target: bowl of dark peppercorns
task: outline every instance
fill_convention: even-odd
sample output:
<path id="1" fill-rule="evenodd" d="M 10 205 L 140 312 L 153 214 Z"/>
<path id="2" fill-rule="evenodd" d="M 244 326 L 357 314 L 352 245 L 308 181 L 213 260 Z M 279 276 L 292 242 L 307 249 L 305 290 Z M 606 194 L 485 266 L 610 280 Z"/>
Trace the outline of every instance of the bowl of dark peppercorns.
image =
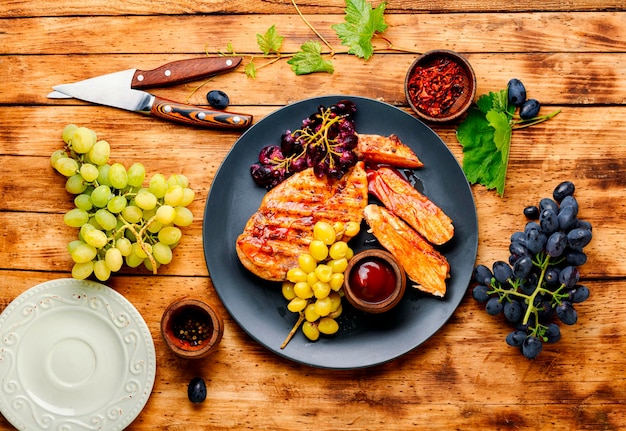
<path id="1" fill-rule="evenodd" d="M 171 303 L 164 312 L 161 321 L 161 333 L 166 345 L 178 356 L 189 359 L 198 358 L 203 358 L 215 351 L 222 339 L 224 328 L 223 321 L 220 314 L 209 304 L 203 300 L 196 298 L 182 298 Z"/>
<path id="2" fill-rule="evenodd" d="M 404 88 L 407 101 L 415 113 L 423 120 L 440 123 L 453 121 L 462 116 L 472 104 L 476 93 L 476 76 L 470 64 L 461 54 L 448 50 L 439 49 L 429 51 L 421 55 L 413 62 L 406 75 Z"/>

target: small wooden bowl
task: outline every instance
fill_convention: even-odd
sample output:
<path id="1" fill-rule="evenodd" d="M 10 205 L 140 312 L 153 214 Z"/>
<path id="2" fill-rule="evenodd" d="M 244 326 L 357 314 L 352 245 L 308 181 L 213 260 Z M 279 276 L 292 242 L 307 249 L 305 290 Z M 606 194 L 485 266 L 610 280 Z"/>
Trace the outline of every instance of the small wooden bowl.
<path id="1" fill-rule="evenodd" d="M 216 350 L 223 336 L 224 326 L 221 316 L 212 306 L 202 300 L 195 298 L 183 298 L 170 304 L 163 314 L 161 321 L 161 334 L 167 346 L 178 356 L 189 359 L 203 358 Z M 184 331 L 189 328 L 186 334 L 177 335 L 180 331 Z M 192 340 L 192 335 L 196 335 L 196 339 Z"/>
<path id="2" fill-rule="evenodd" d="M 426 52 L 415 60 L 407 72 L 404 86 L 406 99 L 413 110 L 420 118 L 427 121 L 440 123 L 453 121 L 462 116 L 469 108 L 473 102 L 476 92 L 476 76 L 469 62 L 461 55 L 453 51 L 440 49 Z M 430 85 L 440 84 L 446 79 L 445 91 L 434 91 Z M 451 85 L 447 86 L 449 81 L 453 81 Z"/>
<path id="3" fill-rule="evenodd" d="M 352 257 L 346 270 L 343 288 L 345 297 L 352 306 L 359 310 L 370 313 L 382 313 L 390 310 L 396 306 L 402 298 L 406 289 L 406 276 L 404 270 L 391 253 L 385 250 L 379 249 L 370 249 L 361 252 Z M 364 299 L 364 295 L 358 293 L 359 286 L 353 285 L 355 281 L 353 272 L 358 271 L 366 262 L 374 262 L 380 265 L 386 265 L 391 272 L 393 286 L 389 293 L 381 297 L 377 297 L 371 296 L 372 299 Z M 371 291 L 374 293 L 380 286 L 373 285 Z M 380 281 L 380 277 L 372 277 L 371 282 Z"/>

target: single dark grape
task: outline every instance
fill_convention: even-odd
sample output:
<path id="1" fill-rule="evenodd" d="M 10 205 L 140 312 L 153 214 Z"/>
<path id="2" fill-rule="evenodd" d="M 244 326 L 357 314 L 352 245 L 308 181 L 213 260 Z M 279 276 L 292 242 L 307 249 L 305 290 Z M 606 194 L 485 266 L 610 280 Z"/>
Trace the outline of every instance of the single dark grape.
<path id="1" fill-rule="evenodd" d="M 314 174 L 317 178 L 321 178 L 328 174 L 329 170 L 329 165 L 326 163 L 315 163 L 317 164 L 313 165 L 313 170 Z"/>
<path id="2" fill-rule="evenodd" d="M 353 134 L 349 134 L 342 138 L 341 139 L 340 141 L 346 150 L 352 150 L 356 148 L 358 143 L 358 138 L 357 136 Z"/>
<path id="3" fill-rule="evenodd" d="M 504 305 L 500 301 L 498 297 L 492 297 L 487 301 L 486 308 L 487 313 L 493 316 L 500 314 L 503 310 Z"/>
<path id="4" fill-rule="evenodd" d="M 533 336 L 528 336 L 522 344 L 522 352 L 525 357 L 529 359 L 533 359 L 537 357 L 542 350 L 543 343 L 537 337 Z"/>
<path id="5" fill-rule="evenodd" d="M 489 298 L 488 292 L 489 288 L 485 285 L 479 284 L 473 288 L 472 293 L 474 299 L 479 302 L 487 302 Z"/>
<path id="6" fill-rule="evenodd" d="M 534 254 L 538 253 L 543 250 L 547 240 L 545 234 L 541 233 L 541 232 L 538 226 L 530 228 L 526 231 L 526 246 L 529 251 Z"/>
<path id="7" fill-rule="evenodd" d="M 525 246 L 526 238 L 525 232 L 520 231 L 516 231 L 511 235 L 510 239 L 511 243 L 515 243 L 516 242 L 520 244 Z"/>
<path id="8" fill-rule="evenodd" d="M 526 217 L 531 220 L 535 220 L 538 219 L 539 215 L 539 209 L 536 205 L 532 205 L 524 208 L 523 212 Z"/>
<path id="9" fill-rule="evenodd" d="M 331 178 L 335 179 L 339 179 L 344 175 L 344 171 L 339 167 L 338 166 L 328 167 L 326 174 Z"/>
<path id="10" fill-rule="evenodd" d="M 587 261 L 587 256 L 584 252 L 575 250 L 566 249 L 563 255 L 565 259 L 567 264 L 575 266 L 580 266 L 584 265 Z"/>
<path id="11" fill-rule="evenodd" d="M 346 100 L 341 100 L 339 101 L 334 105 L 336 110 L 338 114 L 343 115 L 352 115 L 356 113 L 357 109 L 356 104 L 350 100 L 344 99 Z"/>
<path id="12" fill-rule="evenodd" d="M 573 195 L 575 190 L 575 186 L 573 182 L 569 181 L 564 181 L 555 187 L 553 193 L 553 197 L 555 201 L 560 202 L 567 196 Z"/>
<path id="13" fill-rule="evenodd" d="M 357 138 L 356 131 L 356 126 L 355 122 L 347 118 L 343 118 L 338 124 L 339 138 L 343 139 L 347 138 L 351 136 Z"/>
<path id="14" fill-rule="evenodd" d="M 278 162 L 284 159 L 284 155 L 282 153 L 280 146 L 272 145 L 268 145 L 261 149 L 259 156 L 259 162 L 263 164 L 270 165 L 276 162 Z"/>
<path id="15" fill-rule="evenodd" d="M 561 304 L 556 307 L 556 311 L 557 315 L 562 322 L 568 325 L 572 325 L 576 323 L 577 319 L 577 313 L 573 306 L 571 302 L 567 301 L 563 301 Z"/>
<path id="16" fill-rule="evenodd" d="M 344 151 L 339 158 L 339 163 L 342 168 L 346 170 L 353 166 L 357 163 L 358 159 L 357 155 L 354 152 L 350 151 Z"/>
<path id="17" fill-rule="evenodd" d="M 526 99 L 526 90 L 524 85 L 519 79 L 513 78 L 508 82 L 507 86 L 507 90 L 508 104 L 516 106 L 521 106 Z"/>
<path id="18" fill-rule="evenodd" d="M 527 337 L 527 333 L 524 331 L 519 330 L 515 330 L 515 331 L 509 333 L 506 337 L 506 343 L 511 346 L 514 347 L 521 347 L 524 341 Z"/>
<path id="19" fill-rule="evenodd" d="M 563 208 L 571 206 L 575 209 L 576 214 L 578 213 L 579 207 L 578 203 L 575 197 L 571 195 L 568 195 L 564 197 L 560 203 L 560 207 Z"/>
<path id="20" fill-rule="evenodd" d="M 491 279 L 493 275 L 490 269 L 486 266 L 482 264 L 480 264 L 475 267 L 473 274 L 474 281 L 480 284 L 484 284 L 488 286 L 491 284 Z"/>
<path id="21" fill-rule="evenodd" d="M 254 163 L 256 164 L 251 165 L 250 170 L 251 175 L 255 183 L 262 186 L 265 186 L 270 184 L 274 178 L 272 172 L 272 168 L 268 166 L 258 163 Z"/>
<path id="22" fill-rule="evenodd" d="M 554 323 L 549 323 L 547 327 L 545 334 L 546 340 L 549 343 L 555 343 L 559 341 L 561 337 L 561 334 L 560 329 L 558 325 Z"/>
<path id="23" fill-rule="evenodd" d="M 495 261 L 492 267 L 493 273 L 496 280 L 505 285 L 511 277 L 512 279 L 513 273 L 512 268 L 507 262 L 501 261 Z"/>
<path id="24" fill-rule="evenodd" d="M 529 255 L 528 250 L 526 246 L 518 242 L 512 242 L 509 247 L 509 252 L 512 257 L 513 257 L 513 261 L 515 262 L 520 258 L 524 256 L 528 256 Z"/>
<path id="25" fill-rule="evenodd" d="M 541 231 L 547 235 L 551 234 L 559 229 L 559 221 L 557 216 L 557 212 L 550 208 L 547 208 L 540 213 L 540 219 L 539 217 Z"/>
<path id="26" fill-rule="evenodd" d="M 513 266 L 513 274 L 516 278 L 521 279 L 525 279 L 528 275 L 533 267 L 532 260 L 531 256 L 527 255 L 522 256 L 518 258 Z"/>
<path id="27" fill-rule="evenodd" d="M 528 99 L 521 105 L 519 114 L 521 119 L 525 120 L 534 118 L 538 115 L 541 107 L 540 102 L 535 99 Z"/>
<path id="28" fill-rule="evenodd" d="M 290 130 L 286 130 L 281 136 L 281 151 L 284 156 L 288 157 L 294 154 L 296 149 L 296 139 Z"/>
<path id="29" fill-rule="evenodd" d="M 222 110 L 229 106 L 229 99 L 228 95 L 224 92 L 220 90 L 212 90 L 207 93 L 206 97 L 209 105 L 216 109 Z"/>
<path id="30" fill-rule="evenodd" d="M 513 300 L 515 301 L 508 301 L 504 304 L 503 309 L 503 313 L 508 322 L 516 323 L 521 320 L 522 316 L 522 308 L 520 302 Z"/>
<path id="31" fill-rule="evenodd" d="M 559 276 L 559 280 L 562 285 L 565 285 L 566 288 L 573 288 L 578 282 L 580 276 L 578 268 L 574 266 L 567 266 L 561 270 Z"/>
<path id="32" fill-rule="evenodd" d="M 520 284 L 519 289 L 521 293 L 527 295 L 531 295 L 535 290 L 537 286 L 538 281 L 538 277 L 536 273 L 530 273 L 524 281 Z"/>
<path id="33" fill-rule="evenodd" d="M 549 286 L 553 286 L 559 283 L 559 276 L 560 270 L 556 267 L 548 267 L 545 273 L 544 280 L 545 280 L 547 285 Z"/>
<path id="34" fill-rule="evenodd" d="M 590 230 L 588 231 L 592 232 L 592 225 L 590 222 L 583 220 L 578 219 L 577 221 L 576 228 L 580 228 Z"/>
<path id="35" fill-rule="evenodd" d="M 540 227 L 538 222 L 534 221 L 530 221 L 526 223 L 524 227 L 524 232 L 526 233 L 531 230 L 540 230 Z"/>
<path id="36" fill-rule="evenodd" d="M 307 168 L 308 166 L 307 161 L 305 157 L 297 157 L 291 160 L 291 162 L 290 167 L 292 171 L 297 172 L 301 171 Z"/>
<path id="37" fill-rule="evenodd" d="M 575 250 L 581 251 L 587 245 L 588 245 L 592 238 L 592 235 L 590 230 L 583 228 L 575 228 L 567 233 L 567 245 Z"/>
<path id="38" fill-rule="evenodd" d="M 571 292 L 570 290 L 569 297 L 571 302 L 574 303 L 578 303 L 583 302 L 589 298 L 590 292 L 588 288 L 586 286 L 582 285 L 577 285 Z"/>
<path id="39" fill-rule="evenodd" d="M 202 403 L 206 398 L 207 394 L 207 390 L 206 385 L 204 381 L 201 377 L 194 377 L 190 382 L 188 386 L 188 396 L 189 400 L 193 403 Z"/>
<path id="40" fill-rule="evenodd" d="M 557 216 L 559 228 L 562 230 L 569 231 L 577 225 L 577 209 L 573 206 L 562 206 L 559 211 Z"/>
<path id="41" fill-rule="evenodd" d="M 557 214 L 559 210 L 559 206 L 557 202 L 550 198 L 542 198 L 539 203 L 539 209 L 540 213 L 547 209 L 552 209 Z"/>
<path id="42" fill-rule="evenodd" d="M 545 246 L 545 250 L 548 255 L 554 258 L 562 255 L 565 249 L 568 244 L 568 238 L 562 231 L 558 231 L 551 234 L 548 238 Z"/>

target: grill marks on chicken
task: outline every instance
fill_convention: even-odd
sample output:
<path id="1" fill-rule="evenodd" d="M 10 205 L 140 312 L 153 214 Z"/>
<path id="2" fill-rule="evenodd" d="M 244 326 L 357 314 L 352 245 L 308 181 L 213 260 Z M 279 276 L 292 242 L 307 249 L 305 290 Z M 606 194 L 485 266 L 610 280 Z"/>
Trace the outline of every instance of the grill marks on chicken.
<path id="1" fill-rule="evenodd" d="M 358 162 L 350 171 L 339 180 L 316 177 L 311 168 L 296 173 L 268 192 L 264 197 L 258 210 L 248 221 L 243 232 L 237 239 L 236 248 L 239 259 L 247 269 L 261 278 L 272 281 L 283 281 L 288 270 L 298 266 L 298 256 L 308 251 L 308 247 L 313 237 L 313 227 L 317 221 L 326 221 L 330 223 L 351 221 L 361 223 L 363 216 L 363 210 L 367 204 L 367 180 L 363 162 Z"/>

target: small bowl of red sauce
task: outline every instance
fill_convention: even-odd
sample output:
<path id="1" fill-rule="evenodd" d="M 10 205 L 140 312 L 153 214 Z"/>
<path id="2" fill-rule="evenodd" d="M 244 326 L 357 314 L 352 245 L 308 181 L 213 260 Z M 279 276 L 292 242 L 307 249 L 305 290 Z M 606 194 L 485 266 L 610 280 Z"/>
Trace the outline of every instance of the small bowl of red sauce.
<path id="1" fill-rule="evenodd" d="M 440 49 L 426 52 L 417 58 L 408 70 L 405 80 L 405 96 L 410 106 L 421 119 L 431 122 L 449 122 L 457 119 L 465 113 L 473 102 L 476 92 L 476 76 L 469 62 L 461 55 L 453 51 Z"/>
<path id="2" fill-rule="evenodd" d="M 371 313 L 382 313 L 390 310 L 396 306 L 403 297 L 406 287 L 406 276 L 403 269 L 391 253 L 381 249 L 369 249 L 353 255 L 346 270 L 343 289 L 345 297 L 352 306 L 359 310 Z"/>
<path id="3" fill-rule="evenodd" d="M 164 311 L 161 321 L 161 332 L 166 345 L 178 356 L 189 359 L 202 358 L 207 356 L 216 350 L 223 336 L 224 326 L 221 316 L 209 303 L 197 298 L 184 298 L 173 302 Z"/>

